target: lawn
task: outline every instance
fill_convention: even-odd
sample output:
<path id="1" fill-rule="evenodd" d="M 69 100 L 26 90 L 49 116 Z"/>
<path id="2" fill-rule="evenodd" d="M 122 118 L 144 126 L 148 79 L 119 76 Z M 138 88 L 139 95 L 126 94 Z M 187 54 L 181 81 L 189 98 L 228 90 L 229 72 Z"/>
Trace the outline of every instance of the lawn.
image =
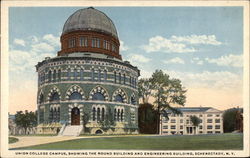
<path id="1" fill-rule="evenodd" d="M 31 146 L 32 147 L 18 148 L 19 149 L 40 149 L 53 150 L 62 149 L 66 150 L 79 149 L 122 149 L 145 150 L 243 150 L 243 134 L 219 134 L 217 135 L 207 135 L 185 136 L 128 136 L 118 137 L 88 138 L 82 138 L 82 139 L 66 141 L 41 145 Z"/>
<path id="2" fill-rule="evenodd" d="M 13 137 L 9 137 L 9 144 L 14 143 L 18 141 L 18 138 Z"/>

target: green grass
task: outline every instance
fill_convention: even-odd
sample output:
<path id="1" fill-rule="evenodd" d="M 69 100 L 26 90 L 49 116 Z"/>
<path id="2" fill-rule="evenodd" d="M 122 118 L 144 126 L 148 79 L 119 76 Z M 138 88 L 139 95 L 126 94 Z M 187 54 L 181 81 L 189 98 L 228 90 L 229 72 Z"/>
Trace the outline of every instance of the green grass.
<path id="1" fill-rule="evenodd" d="M 9 144 L 14 143 L 18 141 L 18 138 L 13 137 L 9 137 Z"/>
<path id="2" fill-rule="evenodd" d="M 17 149 L 44 149 L 48 150 L 49 149 L 53 150 L 62 149 L 66 150 L 77 149 L 127 149 L 140 150 L 138 149 L 153 150 L 243 150 L 243 134 L 221 134 L 219 135 L 208 135 L 186 136 L 134 136 L 114 137 L 92 138 L 84 138 L 80 139 L 47 144 L 28 147 L 22 148 Z"/>

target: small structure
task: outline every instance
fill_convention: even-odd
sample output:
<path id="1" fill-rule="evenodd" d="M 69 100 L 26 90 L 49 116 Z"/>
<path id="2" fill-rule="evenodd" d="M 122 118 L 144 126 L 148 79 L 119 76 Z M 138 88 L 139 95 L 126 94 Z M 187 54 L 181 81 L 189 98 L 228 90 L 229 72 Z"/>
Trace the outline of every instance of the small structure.
<path id="1" fill-rule="evenodd" d="M 206 134 L 223 133 L 223 122 L 222 111 L 220 111 L 211 107 L 187 107 L 183 108 L 176 108 L 182 113 L 178 115 L 171 112 L 172 111 L 167 111 L 169 119 L 163 116 L 161 116 L 160 127 L 160 134 L 163 135 L 172 135 L 176 134 L 185 135 Z M 200 122 L 198 126 L 194 126 L 190 118 L 191 116 L 195 116 L 199 118 Z"/>

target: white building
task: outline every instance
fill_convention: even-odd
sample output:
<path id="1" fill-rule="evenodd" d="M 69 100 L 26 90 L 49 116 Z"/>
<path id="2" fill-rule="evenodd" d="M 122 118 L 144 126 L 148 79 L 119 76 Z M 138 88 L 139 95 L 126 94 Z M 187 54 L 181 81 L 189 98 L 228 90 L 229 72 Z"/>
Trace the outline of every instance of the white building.
<path id="1" fill-rule="evenodd" d="M 222 114 L 223 112 L 213 108 L 209 107 L 186 107 L 184 108 L 177 108 L 178 110 L 182 112 L 182 114 L 177 115 L 170 111 L 166 111 L 170 114 L 168 114 L 169 119 L 163 116 L 161 116 L 160 127 L 160 134 L 163 135 L 171 135 L 176 134 L 187 135 L 202 134 L 206 134 L 223 133 L 223 119 Z M 190 119 L 190 116 L 196 116 L 201 120 L 200 124 L 196 127 L 193 125 Z"/>

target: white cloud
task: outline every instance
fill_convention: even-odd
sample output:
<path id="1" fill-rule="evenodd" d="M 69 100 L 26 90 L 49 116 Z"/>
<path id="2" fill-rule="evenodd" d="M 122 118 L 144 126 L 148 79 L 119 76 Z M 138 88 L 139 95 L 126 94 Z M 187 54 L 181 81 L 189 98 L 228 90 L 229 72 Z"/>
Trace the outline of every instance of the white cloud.
<path id="1" fill-rule="evenodd" d="M 226 56 L 222 56 L 219 58 L 210 59 L 212 58 L 206 58 L 206 60 L 208 63 L 212 63 L 216 64 L 220 66 L 225 66 L 238 67 L 242 67 L 243 65 L 243 56 L 241 55 L 236 55 L 230 54 Z"/>
<path id="2" fill-rule="evenodd" d="M 129 54 L 128 57 L 128 61 L 132 62 L 133 63 L 138 63 L 136 62 L 142 63 L 146 63 L 150 61 L 151 59 L 148 58 L 143 56 L 144 55 L 134 54 Z"/>
<path id="3" fill-rule="evenodd" d="M 147 52 L 156 52 L 158 51 L 169 52 L 182 53 L 193 52 L 197 51 L 192 47 L 188 48 L 185 44 L 181 43 L 175 43 L 168 39 L 164 38 L 160 36 L 156 36 L 149 39 L 149 44 L 141 47 Z"/>
<path id="4" fill-rule="evenodd" d="M 203 65 L 204 61 L 203 63 L 203 60 L 199 59 L 201 58 L 195 57 L 191 60 L 191 63 L 194 63 L 198 65 Z"/>
<path id="5" fill-rule="evenodd" d="M 48 43 L 54 46 L 60 46 L 60 37 L 57 37 L 51 34 L 47 34 L 43 36 L 43 39 L 47 41 L 48 42 L 50 42 Z"/>
<path id="6" fill-rule="evenodd" d="M 126 51 L 130 48 L 129 47 L 125 45 L 123 41 L 120 41 L 120 51 Z"/>
<path id="7" fill-rule="evenodd" d="M 218 41 L 217 40 L 215 35 L 192 35 L 188 36 L 172 36 L 169 38 L 165 38 L 161 36 L 156 36 L 149 39 L 149 41 L 148 45 L 143 45 L 142 48 L 143 49 L 147 52 L 155 52 L 160 51 L 170 53 L 170 52 L 175 53 L 184 53 L 195 52 L 198 50 L 191 46 L 194 45 L 202 44 L 209 45 L 220 45 L 223 43 Z"/>
<path id="8" fill-rule="evenodd" d="M 217 40 L 215 35 L 191 35 L 189 36 L 171 36 L 171 41 L 181 42 L 185 42 L 191 44 L 200 44 L 215 45 L 221 45 L 222 43 L 218 41 Z"/>
<path id="9" fill-rule="evenodd" d="M 32 51 L 36 52 L 40 52 L 44 53 L 47 52 L 51 52 L 55 50 L 54 47 L 44 42 L 36 44 L 35 44 L 30 47 L 32 47 Z"/>
<path id="10" fill-rule="evenodd" d="M 185 64 L 184 60 L 178 57 L 174 57 L 176 58 L 171 58 L 173 59 L 162 61 L 167 64 L 170 63 L 184 64 Z"/>
<path id="11" fill-rule="evenodd" d="M 226 90 L 233 89 L 241 89 L 242 87 L 242 76 L 239 75 L 228 71 L 218 71 L 212 72 L 208 71 L 204 71 L 200 73 L 185 72 L 171 71 L 166 70 L 165 72 L 171 76 L 169 77 L 176 78 L 182 79 L 181 80 L 186 87 L 199 88 L 205 88 L 222 89 Z"/>
<path id="12" fill-rule="evenodd" d="M 14 44 L 18 45 L 25 46 L 25 41 L 24 40 L 15 38 L 14 40 Z"/>

